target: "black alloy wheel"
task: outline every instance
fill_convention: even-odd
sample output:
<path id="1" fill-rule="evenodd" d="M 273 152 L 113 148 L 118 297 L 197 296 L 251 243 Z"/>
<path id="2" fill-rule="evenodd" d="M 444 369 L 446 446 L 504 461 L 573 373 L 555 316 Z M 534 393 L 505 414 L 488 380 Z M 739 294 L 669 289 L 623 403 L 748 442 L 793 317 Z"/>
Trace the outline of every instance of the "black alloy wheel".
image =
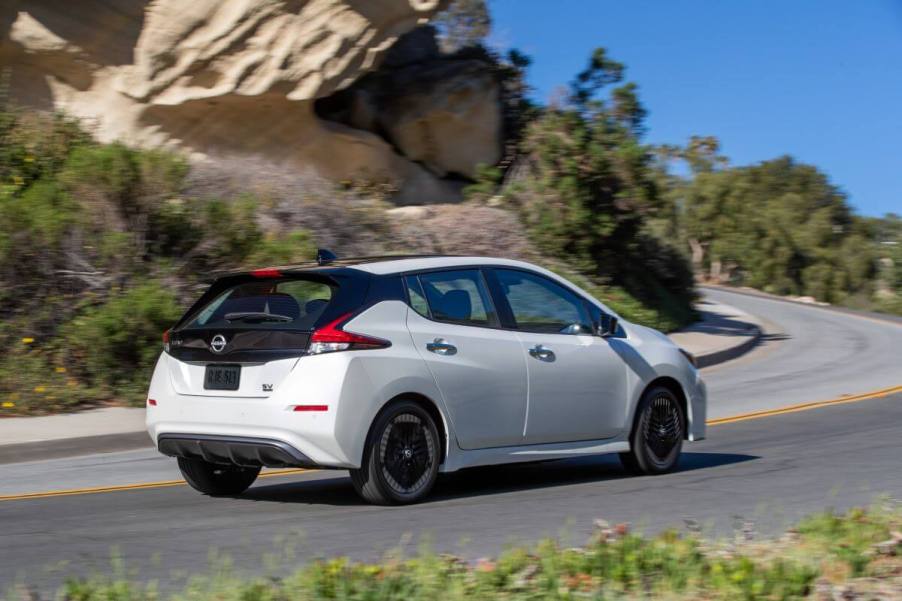
<path id="1" fill-rule="evenodd" d="M 371 431 L 361 469 L 351 470 L 352 481 L 358 493 L 367 501 L 378 504 L 393 504 L 412 503 L 420 500 L 428 494 L 436 480 L 441 456 L 440 440 L 434 420 L 420 405 L 409 401 L 401 401 L 392 405 L 378 417 Z"/>
<path id="2" fill-rule="evenodd" d="M 621 462 L 630 471 L 642 474 L 659 474 L 672 471 L 678 463 L 685 433 L 685 418 L 680 401 L 670 389 L 663 387 L 653 387 L 644 394 L 637 410 L 636 421 L 630 439 L 631 451 L 620 454 Z"/>

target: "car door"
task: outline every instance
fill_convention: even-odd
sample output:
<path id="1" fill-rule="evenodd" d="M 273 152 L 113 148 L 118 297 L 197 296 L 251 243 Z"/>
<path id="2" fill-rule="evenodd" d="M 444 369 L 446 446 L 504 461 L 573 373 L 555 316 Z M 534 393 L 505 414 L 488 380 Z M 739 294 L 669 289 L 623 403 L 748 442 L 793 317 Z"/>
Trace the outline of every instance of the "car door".
<path id="1" fill-rule="evenodd" d="M 454 427 L 459 445 L 466 450 L 522 444 L 526 414 L 526 368 L 517 332 L 501 330 L 483 275 L 479 269 L 458 269 L 423 273 L 405 277 L 412 310 L 408 312 L 407 324 L 415 346 L 429 368 L 442 395 Z"/>
<path id="2" fill-rule="evenodd" d="M 528 404 L 524 443 L 532 444 L 602 439 L 617 435 L 624 428 L 627 408 L 627 370 L 623 361 L 604 338 L 596 336 L 587 301 L 572 291 L 544 276 L 523 270 L 497 268 L 492 270 L 494 288 L 502 298 L 499 302 L 518 333 L 526 360 L 528 376 Z"/>

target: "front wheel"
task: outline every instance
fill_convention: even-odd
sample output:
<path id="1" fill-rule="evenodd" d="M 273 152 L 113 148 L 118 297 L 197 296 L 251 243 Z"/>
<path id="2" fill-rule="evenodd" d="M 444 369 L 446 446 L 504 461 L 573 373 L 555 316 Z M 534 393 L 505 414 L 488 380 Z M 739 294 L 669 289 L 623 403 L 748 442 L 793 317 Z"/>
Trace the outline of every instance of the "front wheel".
<path id="1" fill-rule="evenodd" d="M 177 462 L 181 472 L 187 483 L 194 489 L 210 496 L 236 495 L 245 491 L 256 480 L 261 468 L 249 468 L 234 466 L 227 466 L 211 463 L 198 459 L 180 457 Z"/>
<path id="2" fill-rule="evenodd" d="M 441 453 L 440 440 L 436 425 L 430 414 L 417 404 L 409 401 L 402 401 L 389 406 L 375 421 L 367 442 L 361 468 L 350 470 L 352 482 L 359 495 L 368 502 L 381 505 L 414 503 L 424 498 L 431 490 L 437 478 Z"/>
<path id="3" fill-rule="evenodd" d="M 684 434 L 685 420 L 681 404 L 673 392 L 663 387 L 655 387 L 645 392 L 637 410 L 635 426 L 630 438 L 631 451 L 619 454 L 622 464 L 631 472 L 642 474 L 660 474 L 672 471 L 679 461 Z"/>

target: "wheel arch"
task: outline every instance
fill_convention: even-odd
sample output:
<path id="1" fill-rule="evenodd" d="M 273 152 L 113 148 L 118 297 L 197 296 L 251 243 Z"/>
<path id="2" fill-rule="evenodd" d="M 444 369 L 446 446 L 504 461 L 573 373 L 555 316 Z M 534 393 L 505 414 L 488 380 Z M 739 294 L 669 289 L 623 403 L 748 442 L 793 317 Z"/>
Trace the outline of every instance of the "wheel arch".
<path id="1" fill-rule="evenodd" d="M 366 441 L 370 439 L 373 427 L 383 413 L 393 404 L 400 401 L 407 401 L 414 402 L 426 411 L 435 422 L 439 433 L 441 454 L 440 459 L 440 465 L 445 461 L 448 451 L 448 442 L 450 435 L 448 423 L 438 405 L 434 400 L 423 394 L 418 392 L 404 392 L 396 395 L 386 401 L 372 419 L 368 428 Z"/>

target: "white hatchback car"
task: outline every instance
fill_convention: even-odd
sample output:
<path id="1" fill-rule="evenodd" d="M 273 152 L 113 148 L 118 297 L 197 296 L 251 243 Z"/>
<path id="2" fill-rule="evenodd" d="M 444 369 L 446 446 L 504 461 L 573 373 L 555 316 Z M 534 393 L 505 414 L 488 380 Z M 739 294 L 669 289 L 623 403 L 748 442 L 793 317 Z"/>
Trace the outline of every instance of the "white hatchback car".
<path id="1" fill-rule="evenodd" d="M 659 332 L 621 320 L 601 302 L 556 274 L 524 262 L 495 258 L 434 256 L 339 260 L 322 250 L 316 264 L 238 273 L 219 278 L 164 337 L 164 350 L 155 368 L 148 395 L 147 428 L 160 452 L 176 458 L 189 485 L 210 495 L 238 495 L 253 483 L 262 467 L 299 466 L 350 470 L 355 489 L 367 501 L 380 504 L 417 502 L 430 492 L 438 474 L 472 466 L 549 460 L 617 451 L 628 470 L 649 474 L 667 472 L 676 466 L 684 440 L 700 440 L 705 435 L 706 391 L 692 358 Z"/>

